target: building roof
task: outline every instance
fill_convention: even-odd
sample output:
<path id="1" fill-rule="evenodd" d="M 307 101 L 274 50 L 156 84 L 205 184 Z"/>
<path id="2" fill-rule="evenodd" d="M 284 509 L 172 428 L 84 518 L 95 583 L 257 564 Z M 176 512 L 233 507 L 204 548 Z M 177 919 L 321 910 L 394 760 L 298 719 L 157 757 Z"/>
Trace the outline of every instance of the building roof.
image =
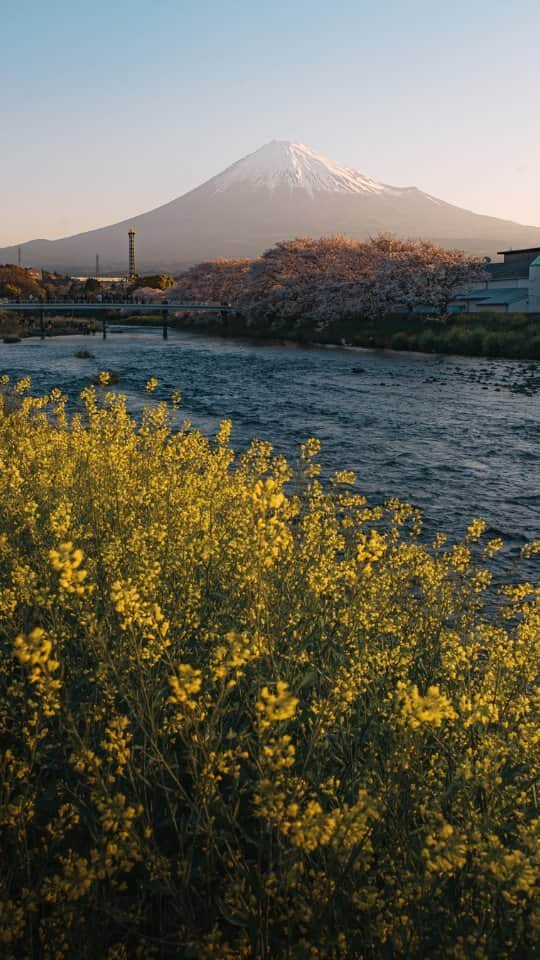
<path id="1" fill-rule="evenodd" d="M 489 295 L 489 291 L 485 289 L 481 290 L 473 290 L 456 295 L 456 299 L 463 300 L 480 300 L 484 299 Z"/>
<path id="2" fill-rule="evenodd" d="M 459 295 L 456 299 L 474 302 L 483 305 L 507 305 L 528 299 L 528 291 L 524 288 L 501 288 L 503 289 L 493 290 L 476 291 Z"/>
<path id="3" fill-rule="evenodd" d="M 534 246 L 536 247 L 525 248 L 521 248 L 513 249 L 511 248 L 506 250 L 498 251 L 498 255 L 513 254 L 523 254 L 537 252 L 540 254 L 540 246 Z"/>

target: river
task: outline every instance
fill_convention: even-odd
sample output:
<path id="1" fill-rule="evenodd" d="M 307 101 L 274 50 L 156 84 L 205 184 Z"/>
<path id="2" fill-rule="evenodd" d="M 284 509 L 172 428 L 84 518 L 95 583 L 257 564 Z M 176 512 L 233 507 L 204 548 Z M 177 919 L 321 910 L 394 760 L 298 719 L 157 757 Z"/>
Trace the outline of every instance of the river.
<path id="1" fill-rule="evenodd" d="M 359 489 L 374 503 L 395 496 L 421 507 L 429 530 L 442 529 L 452 537 L 461 535 L 472 517 L 486 518 L 493 536 L 502 536 L 507 543 L 506 564 L 528 539 L 540 537 L 540 366 L 525 362 L 471 358 L 394 355 L 343 348 L 327 349 L 251 343 L 170 330 L 168 342 L 163 342 L 159 328 L 111 328 L 106 341 L 98 337 L 61 337 L 0 346 L 0 372 L 16 377 L 30 374 L 37 394 L 59 385 L 73 399 L 100 369 L 119 372 L 119 389 L 127 395 L 130 407 L 136 413 L 147 400 L 144 384 L 151 375 L 160 381 L 154 397 L 167 397 L 178 386 L 183 392 L 183 415 L 206 433 L 214 432 L 222 418 L 233 419 L 233 444 L 241 449 L 254 437 L 270 440 L 278 451 L 294 457 L 300 443 L 311 435 L 322 441 L 321 460 L 325 473 L 340 467 L 355 470 Z M 94 353 L 94 359 L 77 359 L 75 353 L 84 348 Z"/>

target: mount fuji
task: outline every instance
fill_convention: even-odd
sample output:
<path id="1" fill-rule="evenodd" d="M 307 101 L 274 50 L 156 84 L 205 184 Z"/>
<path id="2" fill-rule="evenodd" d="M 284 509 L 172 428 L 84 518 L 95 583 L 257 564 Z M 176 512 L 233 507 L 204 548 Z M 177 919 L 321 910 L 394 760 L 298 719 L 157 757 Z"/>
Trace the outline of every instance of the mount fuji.
<path id="1" fill-rule="evenodd" d="M 255 257 L 277 241 L 297 236 L 317 236 L 339 233 L 359 240 L 386 231 L 405 237 L 419 237 L 474 253 L 493 255 L 500 248 L 540 245 L 540 228 L 477 214 L 440 200 L 414 187 L 396 188 L 321 156 L 304 144 L 274 140 L 237 162 L 197 188 L 164 205 L 120 223 L 54 241 L 38 239 L 20 245 L 24 265 L 70 273 L 92 274 L 96 257 L 99 253 L 102 273 L 124 272 L 127 265 L 127 229 L 132 226 L 136 231 L 138 272 L 163 271 L 175 272 L 201 260 L 223 257 Z M 0 263 L 17 262 L 17 246 L 0 249 Z"/>

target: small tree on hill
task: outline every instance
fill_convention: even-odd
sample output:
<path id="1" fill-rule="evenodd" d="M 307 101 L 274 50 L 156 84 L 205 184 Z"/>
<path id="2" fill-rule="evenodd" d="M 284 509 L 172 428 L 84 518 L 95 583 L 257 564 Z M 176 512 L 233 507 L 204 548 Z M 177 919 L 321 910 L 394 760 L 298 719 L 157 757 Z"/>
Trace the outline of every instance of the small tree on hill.
<path id="1" fill-rule="evenodd" d="M 163 291 L 174 286 L 175 281 L 170 275 L 164 274 L 158 274 L 156 275 L 151 275 L 138 277 L 135 286 L 140 287 L 150 288 Z"/>

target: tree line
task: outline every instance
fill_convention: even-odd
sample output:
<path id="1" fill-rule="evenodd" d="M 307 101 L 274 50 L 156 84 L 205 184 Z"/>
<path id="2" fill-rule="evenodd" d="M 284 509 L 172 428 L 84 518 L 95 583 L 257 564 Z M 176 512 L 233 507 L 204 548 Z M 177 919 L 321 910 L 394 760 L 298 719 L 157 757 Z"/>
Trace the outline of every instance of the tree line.
<path id="1" fill-rule="evenodd" d="M 141 285 L 135 294 L 168 299 L 172 301 L 230 303 L 248 311 L 255 323 L 289 320 L 292 325 L 307 318 L 321 328 L 339 319 L 360 315 L 369 318 L 382 317 L 396 307 L 408 312 L 422 306 L 432 314 L 445 318 L 459 288 L 486 277 L 483 261 L 460 250 L 449 250 L 428 241 L 399 239 L 389 235 L 380 235 L 367 241 L 355 241 L 343 236 L 281 240 L 257 259 L 221 258 L 200 263 L 183 272 L 166 292 Z"/>

